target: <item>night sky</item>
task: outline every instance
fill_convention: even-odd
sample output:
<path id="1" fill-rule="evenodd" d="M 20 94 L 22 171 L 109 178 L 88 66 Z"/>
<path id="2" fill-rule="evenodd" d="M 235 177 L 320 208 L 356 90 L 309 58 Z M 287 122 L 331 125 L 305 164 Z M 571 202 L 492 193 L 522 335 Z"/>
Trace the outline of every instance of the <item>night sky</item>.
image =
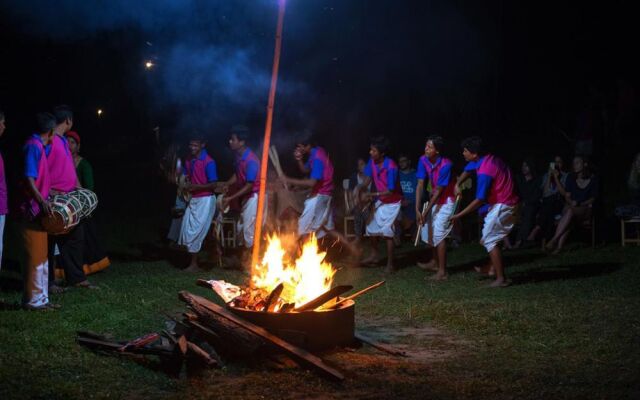
<path id="1" fill-rule="evenodd" d="M 393 139 L 393 156 L 403 152 L 415 160 L 421 153 L 426 134 L 437 133 L 445 137 L 453 160 L 462 163 L 458 142 L 473 133 L 483 135 L 497 153 L 514 164 L 531 154 L 545 163 L 554 152 L 570 156 L 572 147 L 562 134 L 575 135 L 577 113 L 595 101 L 608 117 L 596 140 L 599 165 L 626 170 L 638 145 L 637 101 L 638 67 L 635 52 L 639 29 L 629 0 L 598 5 L 521 2 L 322 0 L 289 0 L 287 8 L 273 140 L 287 153 L 294 137 L 309 129 L 319 135 L 341 174 L 347 174 L 358 156 L 366 156 L 370 136 L 384 134 Z M 231 158 L 225 142 L 229 126 L 243 122 L 259 138 L 263 131 L 272 58 L 277 6 L 276 0 L 216 1 L 161 0 L 125 1 L 4 1 L 0 1 L 0 24 L 3 40 L 0 49 L 0 107 L 6 112 L 8 129 L 0 143 L 10 176 L 16 174 L 20 145 L 31 131 L 35 113 L 63 103 L 75 109 L 75 128 L 83 139 L 83 153 L 94 165 L 99 192 L 115 197 L 121 187 L 154 174 L 158 152 L 169 143 L 185 144 L 191 135 L 204 135 L 225 179 L 231 171 Z M 154 126 L 160 126 L 159 145 L 151 132 Z M 144 69 L 147 59 L 155 62 L 153 69 Z M 603 162 L 616 153 L 614 163 Z M 99 108 L 105 111 L 100 119 L 96 113 Z"/>

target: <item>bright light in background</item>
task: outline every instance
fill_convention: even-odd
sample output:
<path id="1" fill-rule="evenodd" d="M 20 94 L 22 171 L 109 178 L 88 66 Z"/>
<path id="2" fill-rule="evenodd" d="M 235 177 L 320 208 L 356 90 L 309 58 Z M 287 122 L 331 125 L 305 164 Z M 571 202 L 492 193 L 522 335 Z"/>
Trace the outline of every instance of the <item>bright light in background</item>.
<path id="1" fill-rule="evenodd" d="M 102 117 L 103 111 L 102 109 L 98 109 L 97 111 L 97 115 L 100 119 L 101 115 Z"/>
<path id="2" fill-rule="evenodd" d="M 149 60 L 145 62 L 145 68 L 149 70 L 150 69 L 152 69 L 155 65 L 155 63 Z"/>

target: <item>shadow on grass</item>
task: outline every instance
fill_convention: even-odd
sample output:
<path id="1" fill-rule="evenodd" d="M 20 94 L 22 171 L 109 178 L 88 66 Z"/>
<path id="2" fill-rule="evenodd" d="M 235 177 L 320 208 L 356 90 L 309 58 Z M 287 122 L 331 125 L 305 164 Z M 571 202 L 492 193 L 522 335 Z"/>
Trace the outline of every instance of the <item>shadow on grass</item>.
<path id="1" fill-rule="evenodd" d="M 548 257 L 543 253 L 530 253 L 532 252 L 520 253 L 511 251 L 503 254 L 505 264 L 507 267 L 521 264 L 525 264 L 533 262 L 541 258 Z M 489 259 L 488 255 L 482 258 L 456 265 L 451 266 L 447 268 L 448 272 L 451 274 L 473 270 L 473 267 L 485 265 Z"/>
<path id="2" fill-rule="evenodd" d="M 582 263 L 567 266 L 559 265 L 533 268 L 522 272 L 516 273 L 511 276 L 514 285 L 522 285 L 541 282 L 559 280 L 580 279 L 584 278 L 595 277 L 612 273 L 622 268 L 620 263 Z"/>

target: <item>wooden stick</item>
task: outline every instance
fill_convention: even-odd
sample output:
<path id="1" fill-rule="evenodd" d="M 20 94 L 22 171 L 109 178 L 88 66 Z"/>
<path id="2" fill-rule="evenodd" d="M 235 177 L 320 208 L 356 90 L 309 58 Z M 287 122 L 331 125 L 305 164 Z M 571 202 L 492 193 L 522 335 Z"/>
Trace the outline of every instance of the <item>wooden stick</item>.
<path id="1" fill-rule="evenodd" d="M 349 285 L 340 285 L 342 286 L 337 286 L 331 289 L 305 304 L 298 307 L 293 310 L 297 312 L 312 311 L 320 307 L 332 299 L 340 295 L 341 294 L 353 289 L 353 286 Z"/>
<path id="2" fill-rule="evenodd" d="M 363 335 L 363 334 L 357 331 L 354 335 L 355 338 L 364 343 L 368 344 L 373 347 L 377 349 L 385 352 L 392 355 L 402 357 L 408 357 L 406 353 L 403 351 L 398 350 L 390 346 L 376 341 Z"/>
<path id="3" fill-rule="evenodd" d="M 328 308 L 333 309 L 338 308 L 340 305 L 350 300 L 352 300 L 359 296 L 377 288 L 381 286 L 385 283 L 385 281 L 381 281 L 377 283 L 363 289 L 347 297 L 345 297 L 341 299 L 332 306 Z"/>
<path id="4" fill-rule="evenodd" d="M 218 364 L 218 362 L 213 358 L 205 351 L 197 345 L 189 341 L 187 341 L 188 350 L 199 358 L 208 366 L 213 366 Z"/>
<path id="5" fill-rule="evenodd" d="M 282 41 L 282 36 L 284 19 L 286 4 L 286 0 L 280 0 L 278 3 L 278 16 L 275 42 L 274 57 L 269 95 L 268 100 L 263 147 L 261 158 L 260 180 L 260 184 L 258 196 L 258 202 L 256 214 L 256 222 L 254 232 L 254 243 L 252 251 L 251 266 L 251 275 L 255 274 L 255 268 L 259 261 L 262 236 L 262 224 L 264 212 L 265 195 L 267 179 L 267 166 L 268 150 L 270 146 L 273 116 L 280 58 Z M 254 287 L 253 280 L 250 287 Z"/>
<path id="6" fill-rule="evenodd" d="M 329 378 L 341 381 L 345 378 L 340 372 L 325 364 L 323 360 L 309 352 L 301 348 L 283 340 L 264 329 L 237 316 L 231 312 L 204 298 L 182 290 L 179 294 L 180 298 L 188 303 L 192 302 L 196 302 L 211 312 L 216 314 L 230 321 L 240 327 L 260 337 L 286 353 L 297 362 L 316 371 Z"/>
<path id="7" fill-rule="evenodd" d="M 414 242 L 414 247 L 417 247 L 421 232 L 421 231 L 423 224 L 420 224 L 418 227 L 416 235 Z M 423 215 L 428 206 L 429 202 L 427 201 L 423 206 L 422 211 L 422 213 Z"/>

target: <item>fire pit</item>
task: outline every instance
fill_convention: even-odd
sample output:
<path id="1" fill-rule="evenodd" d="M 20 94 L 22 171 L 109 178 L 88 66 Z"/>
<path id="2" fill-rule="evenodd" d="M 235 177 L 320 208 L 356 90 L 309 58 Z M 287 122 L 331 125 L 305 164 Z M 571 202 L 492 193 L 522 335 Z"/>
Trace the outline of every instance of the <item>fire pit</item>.
<path id="1" fill-rule="evenodd" d="M 252 270 L 251 287 L 242 288 L 222 281 L 205 281 L 201 285 L 211 287 L 225 302 L 231 312 L 263 328 L 287 341 L 309 350 L 325 350 L 340 346 L 347 346 L 353 343 L 355 326 L 355 302 L 349 298 L 342 298 L 338 296 L 354 288 L 346 285 L 332 287 L 335 271 L 331 264 L 325 261 L 326 253 L 318 251 L 317 239 L 313 235 L 303 246 L 299 257 L 295 260 L 289 260 L 280 237 L 274 235 L 270 239 L 262 262 Z"/>
<path id="2" fill-rule="evenodd" d="M 281 313 L 256 311 L 233 307 L 228 307 L 233 313 L 263 328 L 289 342 L 311 351 L 320 351 L 342 346 L 352 345 L 354 339 L 355 319 L 355 304 L 354 300 L 348 300 L 336 309 L 332 309 L 298 312 L 285 312 Z"/>

